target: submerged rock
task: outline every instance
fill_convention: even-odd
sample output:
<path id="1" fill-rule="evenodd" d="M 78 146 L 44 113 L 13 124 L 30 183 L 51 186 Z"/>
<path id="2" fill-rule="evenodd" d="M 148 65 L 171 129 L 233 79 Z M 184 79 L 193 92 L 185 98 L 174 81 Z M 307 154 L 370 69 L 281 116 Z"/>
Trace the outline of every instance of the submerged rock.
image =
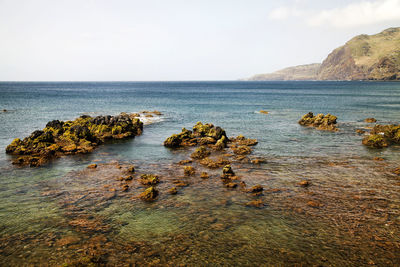
<path id="1" fill-rule="evenodd" d="M 297 184 L 303 187 L 308 187 L 310 185 L 309 181 L 305 180 L 303 180 L 301 181 Z"/>
<path id="2" fill-rule="evenodd" d="M 208 149 L 204 146 L 202 146 L 198 148 L 191 154 L 191 158 L 196 159 L 203 159 L 209 156 L 211 152 L 207 150 Z"/>
<path id="3" fill-rule="evenodd" d="M 237 147 L 235 146 L 233 146 L 232 149 L 234 153 L 234 154 L 239 155 L 247 155 L 251 153 L 252 151 L 250 147 L 243 145 Z"/>
<path id="4" fill-rule="evenodd" d="M 377 120 L 374 118 L 366 118 L 364 121 L 364 122 L 369 123 L 375 123 Z"/>
<path id="5" fill-rule="evenodd" d="M 128 167 L 127 171 L 131 173 L 134 173 L 135 171 L 135 167 L 136 166 L 132 165 Z"/>
<path id="6" fill-rule="evenodd" d="M 209 174 L 206 172 L 202 172 L 200 176 L 202 179 L 208 179 L 209 178 Z"/>
<path id="7" fill-rule="evenodd" d="M 178 193 L 177 189 L 175 188 L 177 187 L 173 187 L 169 189 L 168 192 L 169 194 L 174 195 Z"/>
<path id="8" fill-rule="evenodd" d="M 84 115 L 72 121 L 65 122 L 57 120 L 50 121 L 43 130 L 36 130 L 29 136 L 22 140 L 18 138 L 13 140 L 11 144 L 7 146 L 6 153 L 21 156 L 12 163 L 17 164 L 35 166 L 39 166 L 47 162 L 51 159 L 63 155 L 89 153 L 100 144 L 110 139 L 119 139 L 136 136 L 141 134 L 143 129 L 143 123 L 137 119 L 131 119 L 128 115 L 108 116 L 99 116 L 94 118 Z"/>
<path id="9" fill-rule="evenodd" d="M 253 139 L 247 138 L 242 135 L 240 135 L 235 138 L 231 138 L 231 141 L 237 145 L 240 146 L 254 146 L 258 144 L 258 143 L 257 139 Z"/>
<path id="10" fill-rule="evenodd" d="M 254 186 L 249 189 L 248 188 L 248 192 L 253 193 L 258 193 L 263 191 L 263 187 L 260 185 L 256 185 Z"/>
<path id="11" fill-rule="evenodd" d="M 215 161 L 207 157 L 200 161 L 200 165 L 201 164 L 208 167 L 209 168 L 213 169 L 214 168 L 219 168 L 224 166 L 230 164 L 230 161 L 222 157 L 220 157 Z"/>
<path id="12" fill-rule="evenodd" d="M 249 202 L 248 202 L 244 205 L 251 207 L 255 207 L 260 208 L 264 206 L 264 205 L 261 199 L 257 199 L 259 200 L 253 200 Z"/>
<path id="13" fill-rule="evenodd" d="M 96 169 L 97 168 L 97 164 L 91 164 L 87 166 L 87 168 L 92 169 Z"/>
<path id="14" fill-rule="evenodd" d="M 311 112 L 308 113 L 302 116 L 298 123 L 304 126 L 308 126 L 316 128 L 317 130 L 336 131 L 338 131 L 338 128 L 336 127 L 337 121 L 337 117 L 333 115 L 329 114 L 326 115 L 322 114 L 315 115 Z"/>
<path id="15" fill-rule="evenodd" d="M 184 169 L 184 175 L 187 176 L 191 176 L 195 174 L 195 170 L 194 167 L 190 166 L 185 166 Z"/>
<path id="16" fill-rule="evenodd" d="M 356 129 L 356 133 L 361 134 L 363 134 L 367 131 L 360 129 Z"/>

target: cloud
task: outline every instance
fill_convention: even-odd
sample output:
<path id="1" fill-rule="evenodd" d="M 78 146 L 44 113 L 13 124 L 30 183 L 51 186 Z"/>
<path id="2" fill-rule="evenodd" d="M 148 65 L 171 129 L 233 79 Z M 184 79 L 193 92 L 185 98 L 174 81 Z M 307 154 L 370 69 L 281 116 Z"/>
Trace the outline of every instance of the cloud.
<path id="1" fill-rule="evenodd" d="M 307 23 L 312 26 L 332 26 L 338 28 L 345 28 L 369 25 L 385 22 L 396 21 L 400 22 L 400 0 L 376 0 L 374 1 L 364 1 L 348 5 L 344 7 L 327 10 L 324 10 L 306 19 Z"/>
<path id="2" fill-rule="evenodd" d="M 395 22 L 400 23 L 400 0 L 365 0 L 349 4 L 345 6 L 336 8 L 318 10 L 306 8 L 299 5 L 299 1 L 295 1 L 289 6 L 283 6 L 272 10 L 267 16 L 272 20 L 285 20 L 293 18 L 299 18 L 310 26 L 315 27 L 349 28 L 388 22 Z"/>

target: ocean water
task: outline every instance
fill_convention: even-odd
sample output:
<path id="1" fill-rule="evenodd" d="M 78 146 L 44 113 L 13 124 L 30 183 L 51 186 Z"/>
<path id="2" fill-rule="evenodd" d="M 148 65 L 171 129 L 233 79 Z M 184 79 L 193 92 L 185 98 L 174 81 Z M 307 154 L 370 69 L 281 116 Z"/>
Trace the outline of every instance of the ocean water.
<path id="1" fill-rule="evenodd" d="M 400 83 L 391 82 L 220 82 L 0 82 L 0 110 L 8 110 L 0 113 L 0 200 L 0 265 L 58 265 L 89 261 L 93 264 L 114 266 L 129 263 L 140 265 L 241 266 L 284 266 L 297 265 L 348 266 L 363 265 L 394 266 L 400 264 L 399 249 L 400 196 L 399 178 L 391 172 L 400 162 L 400 147 L 395 146 L 385 149 L 368 149 L 361 144 L 362 136 L 356 133 L 355 129 L 367 129 L 373 125 L 364 122 L 364 118 L 375 117 L 380 124 L 400 123 Z M 103 145 L 91 153 L 60 158 L 41 168 L 18 167 L 11 164 L 12 157 L 5 154 L 5 148 L 15 138 L 22 138 L 43 127 L 52 119 L 69 120 L 82 115 L 116 115 L 122 112 L 138 112 L 144 110 L 160 110 L 163 114 L 157 122 L 146 126 L 142 136 Z M 187 178 L 191 184 L 172 197 L 165 193 L 174 178 L 183 176 L 177 161 L 188 158 L 190 151 L 166 149 L 162 144 L 165 138 L 180 131 L 182 127 L 191 128 L 197 121 L 208 122 L 223 127 L 229 136 L 244 135 L 259 141 L 250 158 L 264 158 L 267 163 L 256 166 L 249 163 L 231 163 L 248 185 L 259 184 L 264 186 L 263 208 L 249 208 L 244 204 L 253 198 L 239 190 L 226 190 L 218 179 L 219 170 L 208 170 L 213 177 L 206 181 L 196 177 Z M 139 172 L 157 173 L 166 179 L 160 186 L 160 197 L 152 204 L 131 199 L 142 188 L 138 185 L 129 192 L 106 198 L 100 188 L 114 187 L 114 178 L 120 174 L 110 166 L 116 162 L 136 165 Z M 308 111 L 337 115 L 340 131 L 336 133 L 319 131 L 298 125 L 297 121 Z M 97 175 L 88 174 L 85 166 L 94 162 L 100 164 Z M 303 179 L 311 180 L 311 186 L 305 190 L 296 184 Z M 91 226 L 78 225 L 77 219 L 93 222 Z M 318 207 L 310 205 L 310 201 L 321 203 Z M 267 110 L 269 115 L 259 114 L 259 110 Z M 374 157 L 382 157 L 385 161 L 375 161 Z"/>

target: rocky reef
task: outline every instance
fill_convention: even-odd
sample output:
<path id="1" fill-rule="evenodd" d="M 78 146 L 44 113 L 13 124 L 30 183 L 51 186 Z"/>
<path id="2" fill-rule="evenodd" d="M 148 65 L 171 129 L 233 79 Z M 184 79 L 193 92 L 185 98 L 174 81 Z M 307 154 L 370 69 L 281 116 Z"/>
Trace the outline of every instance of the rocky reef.
<path id="1" fill-rule="evenodd" d="M 204 145 L 213 145 L 225 147 L 228 140 L 225 131 L 221 127 L 212 125 L 208 123 L 204 124 L 199 122 L 193 127 L 193 131 L 183 128 L 180 134 L 174 134 L 168 138 L 164 142 L 164 146 L 171 148 L 185 147 L 189 146 Z"/>
<path id="2" fill-rule="evenodd" d="M 336 125 L 337 123 L 337 117 L 333 115 L 329 114 L 326 115 L 322 114 L 315 115 L 311 112 L 308 113 L 302 116 L 298 123 L 304 126 L 308 126 L 316 128 L 318 130 L 335 131 L 339 131 Z"/>
<path id="3" fill-rule="evenodd" d="M 369 147 L 376 148 L 381 148 L 390 146 L 392 144 L 400 144 L 400 125 L 376 125 L 366 137 L 362 140 L 362 144 Z"/>
<path id="4" fill-rule="evenodd" d="M 90 152 L 100 144 L 113 139 L 120 139 L 137 136 L 141 134 L 143 130 L 143 123 L 134 116 L 125 113 L 117 116 L 102 116 L 92 117 L 84 115 L 72 121 L 65 121 L 54 120 L 47 123 L 46 127 L 42 130 L 36 130 L 29 136 L 23 139 L 14 139 L 11 144 L 7 146 L 6 153 L 17 156 L 13 163 L 20 165 L 29 165 L 33 167 L 42 165 L 46 163 L 51 159 L 64 155 L 77 154 L 82 154 Z"/>

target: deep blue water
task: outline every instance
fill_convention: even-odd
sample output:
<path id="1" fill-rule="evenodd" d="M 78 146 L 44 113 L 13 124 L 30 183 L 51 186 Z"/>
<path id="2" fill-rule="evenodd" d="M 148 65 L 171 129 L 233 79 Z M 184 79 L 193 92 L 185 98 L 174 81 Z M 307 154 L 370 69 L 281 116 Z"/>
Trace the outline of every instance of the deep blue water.
<path id="1" fill-rule="evenodd" d="M 234 82 L 51 82 L 4 82 L 0 83 L 0 108 L 9 110 L 0 114 L 0 150 L 4 151 L 5 147 L 16 137 L 25 137 L 35 130 L 43 128 L 47 122 L 54 119 L 69 120 L 84 114 L 94 115 L 105 114 L 115 115 L 121 112 L 135 112 L 143 110 L 159 110 L 165 114 L 164 121 L 146 128 L 144 135 L 134 142 L 134 149 L 125 146 L 124 156 L 133 158 L 142 157 L 168 157 L 168 151 L 161 146 L 162 141 L 172 133 L 179 131 L 183 127 L 190 127 L 198 121 L 210 122 L 225 128 L 229 136 L 242 133 L 250 137 L 259 139 L 260 143 L 257 152 L 269 155 L 284 155 L 295 156 L 304 154 L 313 155 L 354 155 L 367 156 L 372 152 L 360 145 L 361 138 L 354 132 L 355 128 L 368 126 L 362 121 L 368 117 L 374 117 L 381 123 L 400 122 L 400 84 L 387 82 Z M 317 113 L 329 113 L 337 115 L 341 130 L 338 134 L 320 132 L 300 127 L 297 122 L 300 117 L 310 111 Z M 5 153 L 0 153 L 0 165 L 7 164 Z M 257 114 L 261 109 L 269 111 L 269 115 Z M 389 150 L 384 153 L 391 157 Z"/>
<path id="2" fill-rule="evenodd" d="M 266 188 L 286 188 L 279 201 L 272 203 L 281 195 L 264 194 L 263 199 L 271 203 L 264 210 L 248 210 L 242 203 L 247 196 L 224 192 L 216 178 L 209 192 L 197 180 L 174 200 L 163 197 L 150 209 L 142 203 L 132 207 L 130 198 L 111 199 L 109 207 L 90 213 L 107 217 L 117 230 L 107 236 L 108 240 L 132 237 L 159 246 L 169 234 L 181 231 L 196 237 L 188 248 L 204 246 L 197 256 L 189 257 L 194 262 L 205 259 L 218 265 L 216 259 L 231 265 L 251 265 L 248 261 L 267 262 L 272 265 L 300 262 L 331 265 L 366 263 L 378 250 L 371 250 L 368 244 L 360 246 L 350 234 L 335 235 L 337 229 L 319 219 L 282 214 L 293 210 L 286 207 L 292 198 L 302 199 L 304 195 L 297 185 L 298 179 L 309 178 L 317 185 L 311 189 L 319 197 L 336 203 L 335 195 L 330 195 L 332 187 L 339 196 L 342 189 L 350 199 L 350 211 L 345 214 L 351 214 L 357 204 L 351 196 L 366 191 L 378 184 L 380 197 L 373 195 L 374 199 L 392 199 L 385 207 L 398 217 L 398 194 L 391 182 L 374 169 L 378 163 L 371 161 L 375 156 L 384 157 L 389 164 L 394 165 L 400 161 L 400 150 L 398 146 L 380 150 L 371 150 L 361 144 L 362 137 L 354 130 L 372 127 L 363 119 L 373 117 L 383 124 L 400 122 L 400 83 L 390 82 L 220 82 L 0 82 L 0 236 L 1 240 L 13 240 L 13 252 L 4 253 L 0 245 L 0 260 L 11 260 L 9 265 L 46 262 L 50 254 L 53 260 L 62 263 L 65 258 L 77 253 L 74 247 L 57 249 L 48 245 L 47 236 L 53 234 L 60 238 L 73 234 L 81 238 L 82 245 L 89 237 L 59 223 L 71 218 L 65 215 L 65 207 L 58 203 L 63 201 L 63 196 L 50 198 L 45 195 L 48 186 L 75 196 L 98 186 L 97 181 L 73 181 L 70 172 L 85 169 L 89 163 L 122 160 L 150 168 L 152 163 L 162 164 L 184 159 L 183 154 L 166 149 L 162 144 L 165 138 L 180 131 L 182 127 L 190 128 L 198 121 L 212 123 L 225 129 L 229 137 L 241 134 L 260 141 L 253 151 L 255 155 L 271 159 L 272 164 L 253 169 L 246 182 L 260 183 Z M 11 157 L 5 154 L 5 148 L 15 138 L 23 138 L 35 130 L 41 129 L 51 120 L 71 120 L 81 115 L 116 115 L 122 112 L 138 112 L 143 110 L 159 110 L 164 114 L 160 122 L 145 126 L 143 134 L 133 139 L 100 146 L 92 154 L 63 157 L 42 168 L 16 167 L 11 164 Z M 309 111 L 316 113 L 331 113 L 338 117 L 339 132 L 331 133 L 302 127 L 296 122 Z M 211 215 L 226 225 L 234 218 L 240 221 L 221 233 L 202 221 L 191 222 L 190 218 Z M 329 210 L 329 203 L 324 203 L 326 210 L 309 208 L 310 215 L 314 212 L 321 218 L 332 216 L 342 208 Z M 352 159 L 353 168 L 347 168 L 347 163 L 340 167 L 313 164 L 320 159 L 337 162 Z M 394 229 L 371 225 L 372 229 L 383 232 L 390 242 L 399 242 Z M 39 236 L 37 249 L 30 247 L 32 241 L 19 241 L 19 234 Z M 238 250 L 236 257 L 224 262 L 240 244 L 248 245 L 249 255 Z M 219 247 L 196 236 L 200 229 L 219 243 Z M 170 203 L 181 202 L 189 208 L 165 209 Z M 233 204 L 228 208 L 220 205 L 218 201 L 227 196 Z M 348 240 L 345 254 L 341 248 L 341 240 Z M 191 263 L 189 259 L 171 263 Z M 260 110 L 267 110 L 269 115 L 259 114 Z M 384 255 L 379 260 L 384 263 L 388 256 Z M 357 251 L 358 247 L 365 253 L 365 257 Z M 290 251 L 290 260 L 285 252 Z M 352 255 L 361 255 L 349 260 Z M 382 212 L 382 205 L 376 209 Z M 87 186 L 79 191 L 79 186 Z M 342 223 L 347 228 L 347 220 Z"/>

